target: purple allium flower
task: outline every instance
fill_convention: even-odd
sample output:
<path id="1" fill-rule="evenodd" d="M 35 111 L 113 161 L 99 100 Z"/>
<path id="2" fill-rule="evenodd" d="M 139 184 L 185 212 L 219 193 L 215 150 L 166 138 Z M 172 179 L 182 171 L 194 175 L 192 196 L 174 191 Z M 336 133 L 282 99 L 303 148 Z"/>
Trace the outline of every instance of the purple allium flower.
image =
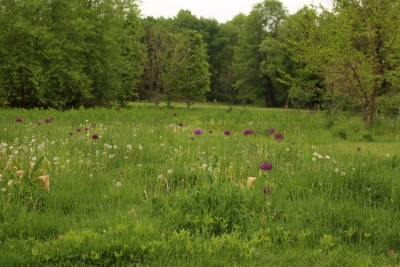
<path id="1" fill-rule="evenodd" d="M 123 175 L 124 173 L 125 172 L 120 172 L 120 175 Z"/>
<path id="2" fill-rule="evenodd" d="M 120 107 L 117 107 L 116 110 L 119 111 L 120 109 Z"/>
<path id="3" fill-rule="evenodd" d="M 17 119 L 16 117 L 16 122 L 20 123 L 21 121 L 22 123 L 22 118 L 18 117 Z"/>
<path id="4" fill-rule="evenodd" d="M 79 128 L 77 128 L 77 132 L 81 132 L 81 129 Z"/>
<path id="5" fill-rule="evenodd" d="M 253 133 L 253 131 L 251 130 L 245 130 L 243 134 L 246 135 L 254 134 Z"/>
<path id="6" fill-rule="evenodd" d="M 357 150 L 360 151 L 362 149 L 359 147 L 357 147 Z"/>
<path id="7" fill-rule="evenodd" d="M 173 116 L 177 116 L 177 114 L 175 113 L 173 113 Z"/>
<path id="8" fill-rule="evenodd" d="M 291 142 L 291 145 L 295 145 L 297 143 L 295 142 Z"/>
<path id="9" fill-rule="evenodd" d="M 69 136 L 70 134 L 72 137 L 73 133 L 74 132 L 69 132 Z"/>
<path id="10" fill-rule="evenodd" d="M 43 123 L 39 121 L 38 123 L 37 121 L 37 125 L 41 125 Z"/>
<path id="11" fill-rule="evenodd" d="M 43 121 L 48 124 L 49 123 L 51 123 L 52 119 L 48 118 L 47 118 Z"/>
<path id="12" fill-rule="evenodd" d="M 95 127 L 97 125 L 93 123 L 92 126 L 93 127 Z"/>
<path id="13" fill-rule="evenodd" d="M 272 168 L 272 164 L 268 163 L 269 162 L 265 162 L 260 165 L 260 169 L 265 170 L 271 170 Z"/>
<path id="14" fill-rule="evenodd" d="M 207 132 L 212 133 L 213 133 L 213 130 L 210 130 Z"/>
<path id="15" fill-rule="evenodd" d="M 278 141 L 279 142 L 283 141 L 284 137 L 284 135 L 280 133 L 278 133 L 274 136 L 274 140 Z"/>
<path id="16" fill-rule="evenodd" d="M 224 133 L 224 135 L 230 135 L 231 133 L 229 130 L 225 130 Z"/>
<path id="17" fill-rule="evenodd" d="M 192 138 L 191 136 L 190 140 L 194 140 L 193 136 Z"/>
<path id="18" fill-rule="evenodd" d="M 85 131 L 89 131 L 89 127 L 88 129 L 86 126 Z"/>
<path id="19" fill-rule="evenodd" d="M 183 125 L 182 121 L 181 123 L 180 121 L 179 126 L 182 127 Z"/>
<path id="20" fill-rule="evenodd" d="M 202 134 L 202 130 L 200 128 L 196 128 L 198 129 L 194 130 L 194 134 L 197 135 Z"/>
<path id="21" fill-rule="evenodd" d="M 271 188 L 269 187 L 265 187 L 261 190 L 265 195 L 266 196 L 268 197 L 270 192 L 271 192 Z"/>
<path id="22" fill-rule="evenodd" d="M 268 132 L 270 133 L 268 134 L 272 134 L 276 132 L 276 129 L 274 128 L 270 128 Z"/>
<path id="23" fill-rule="evenodd" d="M 96 134 L 94 134 L 93 136 L 92 134 L 92 139 L 98 139 L 100 137 Z"/>

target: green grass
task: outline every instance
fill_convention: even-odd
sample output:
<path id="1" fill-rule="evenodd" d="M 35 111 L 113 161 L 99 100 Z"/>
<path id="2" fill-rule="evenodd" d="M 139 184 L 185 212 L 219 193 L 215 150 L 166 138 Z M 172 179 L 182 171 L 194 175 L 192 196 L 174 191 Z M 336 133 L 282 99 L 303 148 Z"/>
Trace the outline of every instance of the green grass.
<path id="1" fill-rule="evenodd" d="M 230 111 L 221 104 L 200 104 L 190 108 L 174 103 L 172 108 L 161 107 L 156 111 L 153 105 L 132 103 L 118 111 L 114 109 L 83 109 L 61 112 L 54 110 L 1 110 L 0 149 L 1 182 L 0 187 L 0 266 L 280 266 L 398 266 L 400 246 L 400 212 L 399 129 L 392 121 L 379 118 L 369 130 L 358 119 L 348 115 L 333 118 L 322 112 L 297 112 L 273 109 L 235 107 Z M 28 178 L 29 163 L 34 158 L 38 161 L 41 156 L 48 158 L 35 167 L 50 178 L 50 193 L 44 190 L 40 179 Z M 278 143 L 268 131 L 272 126 L 286 137 Z M 264 162 L 272 163 L 273 169 L 264 172 L 259 166 Z M 17 164 L 25 171 L 22 178 L 11 169 Z M 197 127 L 204 131 L 200 136 L 192 134 Z M 243 136 L 245 129 L 252 129 L 255 134 Z M 5 168 L 11 156 L 16 160 Z M 51 123 L 44 123 L 44 118 L 52 118 Z M 232 132 L 228 137 L 222 133 L 226 130 Z M 19 124 L 15 121 L 17 117 L 23 118 Z M 100 139 L 91 138 L 96 133 Z M 257 179 L 248 183 L 249 177 Z"/>

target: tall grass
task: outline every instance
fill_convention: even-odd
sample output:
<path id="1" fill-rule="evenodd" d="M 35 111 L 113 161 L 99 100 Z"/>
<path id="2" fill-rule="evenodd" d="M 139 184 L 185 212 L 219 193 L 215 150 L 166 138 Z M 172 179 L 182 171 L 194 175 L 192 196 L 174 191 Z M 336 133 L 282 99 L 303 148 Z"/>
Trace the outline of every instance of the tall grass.
<path id="1" fill-rule="evenodd" d="M 224 266 L 228 264 L 236 266 L 395 266 L 399 264 L 400 239 L 399 193 L 400 177 L 398 152 L 400 147 L 399 131 L 392 121 L 379 119 L 379 123 L 367 130 L 357 118 L 334 118 L 321 114 L 236 108 L 229 112 L 226 107 L 157 109 L 141 105 L 119 109 L 82 109 L 63 112 L 52 110 L 1 110 L 0 149 L 0 164 L 2 168 L 0 186 L 0 266 L 87 266 L 94 265 L 137 266 Z M 23 187 L 21 177 L 11 169 L 18 163 L 26 170 L 42 156 L 48 159 L 38 166 L 50 179 L 50 193 L 43 189 L 42 183 L 27 180 Z M 262 170 L 259 165 L 265 162 L 272 163 L 272 170 Z M 283 133 L 284 139 L 280 141 L 274 139 L 275 133 Z M 277 130 L 273 135 L 268 132 L 271 126 Z M 15 160 L 3 172 L 11 157 Z M 194 129 L 202 129 L 202 134 L 194 134 Z M 254 134 L 243 135 L 250 128 Z M 228 129 L 231 135 L 223 134 Z"/>

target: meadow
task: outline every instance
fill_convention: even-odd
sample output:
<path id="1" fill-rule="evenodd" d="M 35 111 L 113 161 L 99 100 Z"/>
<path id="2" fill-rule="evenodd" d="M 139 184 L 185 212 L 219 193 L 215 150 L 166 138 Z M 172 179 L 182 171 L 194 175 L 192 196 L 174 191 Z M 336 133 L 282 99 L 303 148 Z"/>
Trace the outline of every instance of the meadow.
<path id="1" fill-rule="evenodd" d="M 78 109 L 69 111 L 0 109 L 0 266 L 328 266 L 400 266 L 400 161 L 400 126 L 392 119 L 379 116 L 368 130 L 359 117 L 347 114 L 332 116 L 323 111 L 304 112 L 236 107 L 231 110 L 222 105 L 196 106 L 190 109 L 175 105 L 170 108 L 134 104 L 123 108 Z"/>

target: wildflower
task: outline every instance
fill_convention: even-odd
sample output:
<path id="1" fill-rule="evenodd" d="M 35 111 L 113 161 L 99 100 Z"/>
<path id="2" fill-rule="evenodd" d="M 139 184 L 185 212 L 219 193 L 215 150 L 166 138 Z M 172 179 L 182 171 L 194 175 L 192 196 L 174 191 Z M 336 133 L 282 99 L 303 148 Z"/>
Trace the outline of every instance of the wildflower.
<path id="1" fill-rule="evenodd" d="M 47 118 L 43 121 L 48 124 L 49 123 L 51 123 L 52 119 L 48 118 Z"/>
<path id="2" fill-rule="evenodd" d="M 316 146 L 312 145 L 312 149 L 316 149 Z"/>
<path id="3" fill-rule="evenodd" d="M 159 180 L 160 179 L 164 176 L 161 174 L 159 175 L 158 176 Z"/>
<path id="4" fill-rule="evenodd" d="M 194 140 L 193 136 L 192 138 L 191 136 L 190 140 Z"/>
<path id="5" fill-rule="evenodd" d="M 194 130 L 194 134 L 202 134 L 203 132 L 200 128 L 196 128 L 198 129 Z"/>
<path id="6" fill-rule="evenodd" d="M 313 156 L 317 157 L 319 155 L 317 154 L 319 153 L 315 152 L 314 151 Z"/>
<path id="7" fill-rule="evenodd" d="M 120 107 L 117 107 L 116 110 L 119 111 L 120 109 Z"/>
<path id="8" fill-rule="evenodd" d="M 138 146 L 139 151 L 140 150 L 142 150 L 142 145 L 140 143 Z"/>
<path id="9" fill-rule="evenodd" d="M 171 169 L 167 171 L 169 173 L 167 174 L 172 174 L 173 172 L 173 170 Z"/>
<path id="10" fill-rule="evenodd" d="M 92 139 L 98 139 L 100 137 L 96 134 L 94 134 L 93 136 L 92 134 Z"/>
<path id="11" fill-rule="evenodd" d="M 70 134 L 72 137 L 73 133 L 74 132 L 69 132 L 69 136 Z"/>
<path id="12" fill-rule="evenodd" d="M 272 168 L 272 164 L 268 163 L 269 162 L 265 162 L 260 165 L 260 169 L 265 170 L 271 170 Z"/>
<path id="13" fill-rule="evenodd" d="M 274 136 L 274 140 L 278 141 L 279 142 L 283 141 L 284 137 L 284 135 L 280 133 L 279 133 Z"/>
<path id="14" fill-rule="evenodd" d="M 338 172 L 339 171 L 337 167 L 336 169 L 335 167 L 334 172 Z"/>
<path id="15" fill-rule="evenodd" d="M 253 131 L 251 130 L 245 130 L 243 134 L 246 135 L 254 134 L 253 133 Z"/>
<path id="16" fill-rule="evenodd" d="M 93 123 L 92 126 L 93 127 L 95 127 L 97 125 Z"/>
<path id="17" fill-rule="evenodd" d="M 271 191 L 271 188 L 269 187 L 265 187 L 261 190 L 265 195 L 266 196 L 268 197 Z"/>
<path id="18" fill-rule="evenodd" d="M 173 116 L 177 116 L 177 114 L 175 113 L 173 113 Z"/>
<path id="19" fill-rule="evenodd" d="M 1 188 L 1 191 L 4 192 L 6 191 L 6 188 Z"/>
<path id="20" fill-rule="evenodd" d="M 116 182 L 116 186 L 119 187 L 121 186 L 121 182 Z"/>
<path id="21" fill-rule="evenodd" d="M 318 158 L 321 159 L 324 157 L 322 155 L 318 155 Z"/>
<path id="22" fill-rule="evenodd" d="M 85 131 L 89 131 L 89 127 L 88 129 L 86 126 Z"/>
<path id="23" fill-rule="evenodd" d="M 357 150 L 360 151 L 362 149 L 359 147 L 357 147 Z"/>
<path id="24" fill-rule="evenodd" d="M 291 142 L 291 145 L 295 145 L 296 143 L 295 142 Z"/>
<path id="25" fill-rule="evenodd" d="M 210 130 L 207 132 L 212 133 L 213 133 L 213 130 Z"/>
<path id="26" fill-rule="evenodd" d="M 343 172 L 342 171 L 341 176 L 346 176 L 346 172 Z"/>
<path id="27" fill-rule="evenodd" d="M 77 128 L 77 132 L 81 132 L 81 129 L 79 128 Z"/>
<path id="28" fill-rule="evenodd" d="M 202 168 L 205 169 L 207 166 L 207 164 L 202 164 Z"/>
<path id="29" fill-rule="evenodd" d="M 36 157 L 32 157 L 33 158 L 31 159 L 34 163 L 36 161 Z"/>
<path id="30" fill-rule="evenodd" d="M 43 123 L 39 121 L 38 123 L 37 121 L 37 125 L 41 125 Z"/>
<path id="31" fill-rule="evenodd" d="M 270 133 L 268 134 L 272 134 L 276 132 L 276 129 L 274 128 L 270 128 L 268 132 Z"/>
<path id="32" fill-rule="evenodd" d="M 387 154 L 386 157 L 389 157 L 391 155 Z"/>
<path id="33" fill-rule="evenodd" d="M 312 161 L 316 161 L 316 158 L 314 157 L 313 156 Z"/>
<path id="34" fill-rule="evenodd" d="M 330 159 L 330 156 L 326 155 L 328 156 L 324 157 L 328 160 Z"/>
<path id="35" fill-rule="evenodd" d="M 224 135 L 230 135 L 231 133 L 229 130 L 225 130 L 224 133 Z"/>
<path id="36" fill-rule="evenodd" d="M 290 148 L 287 148 L 286 151 L 290 151 Z"/>
<path id="37" fill-rule="evenodd" d="M 17 119 L 16 117 L 16 122 L 19 122 L 17 123 L 22 122 L 22 118 L 18 117 Z"/>
<path id="38" fill-rule="evenodd" d="M 131 150 L 132 149 L 132 145 L 127 145 L 127 149 Z M 140 148 L 139 147 L 139 149 L 140 149 Z"/>
<path id="39" fill-rule="evenodd" d="M 181 123 L 180 121 L 179 126 L 182 127 L 183 125 L 182 121 Z"/>

